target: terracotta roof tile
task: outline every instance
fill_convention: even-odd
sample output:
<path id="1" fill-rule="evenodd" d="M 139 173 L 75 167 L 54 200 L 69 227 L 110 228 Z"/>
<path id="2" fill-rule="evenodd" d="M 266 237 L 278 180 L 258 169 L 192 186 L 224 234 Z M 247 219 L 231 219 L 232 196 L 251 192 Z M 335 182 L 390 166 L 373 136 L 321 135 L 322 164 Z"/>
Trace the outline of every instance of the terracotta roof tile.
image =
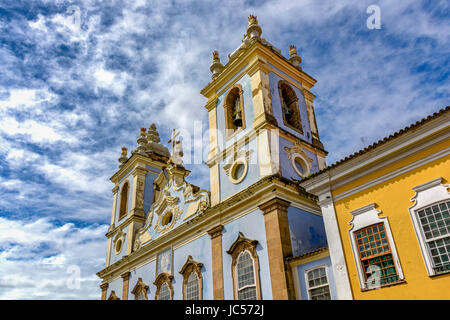
<path id="1" fill-rule="evenodd" d="M 315 173 L 310 176 L 299 181 L 302 182 L 319 175 L 328 170 L 336 167 L 346 162 L 370 151 L 410 131 L 423 125 L 428 122 L 437 118 L 449 112 L 450 112 L 450 105 L 438 111 L 406 127 L 394 133 L 350 155 L 338 161 Z"/>

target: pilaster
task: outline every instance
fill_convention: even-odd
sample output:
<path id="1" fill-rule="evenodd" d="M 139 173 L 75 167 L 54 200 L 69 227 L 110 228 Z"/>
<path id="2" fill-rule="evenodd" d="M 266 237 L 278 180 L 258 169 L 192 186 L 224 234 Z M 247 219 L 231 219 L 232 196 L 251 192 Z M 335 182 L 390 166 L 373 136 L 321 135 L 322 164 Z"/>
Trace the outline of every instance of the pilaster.
<path id="1" fill-rule="evenodd" d="M 345 258 L 343 252 L 341 238 L 335 211 L 331 192 L 329 190 L 319 195 L 319 204 L 321 208 L 326 235 L 330 253 L 330 258 L 333 268 L 333 273 L 337 290 L 338 300 L 351 300 L 353 298 L 348 276 Z"/>
<path id="2" fill-rule="evenodd" d="M 101 300 L 106 300 L 107 289 L 108 287 L 108 283 L 106 282 L 107 283 L 103 283 L 100 285 L 101 291 L 102 289 Z"/>
<path id="3" fill-rule="evenodd" d="M 218 163 L 214 163 L 210 168 L 210 180 L 211 200 L 211 208 L 220 202 L 220 182 L 219 167 Z"/>
<path id="4" fill-rule="evenodd" d="M 222 243 L 222 232 L 223 226 L 219 225 L 207 231 L 211 238 L 212 260 L 213 286 L 213 298 L 216 300 L 224 300 L 224 294 L 223 271 Z"/>
<path id="5" fill-rule="evenodd" d="M 129 280 L 130 272 L 126 272 L 121 275 L 121 276 L 123 280 L 123 285 L 122 300 L 128 300 L 129 284 Z"/>
<path id="6" fill-rule="evenodd" d="M 257 58 L 251 64 L 248 69 L 248 73 L 250 77 L 250 80 L 252 93 L 253 111 L 254 115 L 253 128 L 257 128 L 266 121 L 273 122 L 274 118 L 273 117 L 270 99 L 270 90 L 268 74 L 269 70 L 264 60 Z"/>
<path id="7" fill-rule="evenodd" d="M 292 250 L 287 213 L 287 209 L 291 202 L 278 198 L 274 198 L 259 206 L 263 213 L 264 217 L 269 263 L 272 291 L 273 300 L 280 300 L 295 299 L 295 292 L 292 277 L 291 270 L 285 261 L 285 258 L 292 256 Z"/>

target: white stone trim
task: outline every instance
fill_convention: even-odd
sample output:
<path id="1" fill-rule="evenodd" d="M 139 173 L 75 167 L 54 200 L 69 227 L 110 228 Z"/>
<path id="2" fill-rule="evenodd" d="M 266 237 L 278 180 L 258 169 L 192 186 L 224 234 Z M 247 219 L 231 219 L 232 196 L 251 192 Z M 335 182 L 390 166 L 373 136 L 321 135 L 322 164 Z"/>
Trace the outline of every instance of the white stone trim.
<path id="1" fill-rule="evenodd" d="M 319 198 L 319 204 L 321 207 L 329 251 L 330 258 L 332 265 L 333 274 L 337 292 L 337 299 L 342 300 L 352 300 L 353 298 L 348 275 L 347 268 L 338 225 L 332 197 L 330 189 L 327 192 L 320 195 Z"/>
<path id="2" fill-rule="evenodd" d="M 307 274 L 311 271 L 316 270 L 314 269 L 324 268 L 325 270 L 327 282 L 326 286 L 327 285 L 328 286 L 330 295 L 330 300 L 333 300 L 334 297 L 333 296 L 331 290 L 327 267 L 325 264 L 321 264 L 323 265 L 320 265 L 304 270 L 304 275 L 305 279 L 306 289 L 308 297 L 308 300 L 311 300 L 309 281 L 308 280 Z M 324 286 L 326 285 L 321 285 Z"/>
<path id="3" fill-rule="evenodd" d="M 361 288 L 365 290 L 369 289 L 366 283 L 359 255 L 358 248 L 355 238 L 354 233 L 359 230 L 375 224 L 383 223 L 390 247 L 394 263 L 398 274 L 399 280 L 404 280 L 404 276 L 402 270 L 394 241 L 390 226 L 387 217 L 380 217 L 379 214 L 383 211 L 375 209 L 376 206 L 375 202 L 352 211 L 351 210 L 352 218 L 350 222 L 349 222 L 352 226 L 349 231 L 350 241 L 358 273 L 358 276 Z"/>
<path id="4" fill-rule="evenodd" d="M 421 225 L 418 219 L 417 213 L 420 209 L 441 201 L 450 199 L 450 193 L 448 189 L 450 185 L 446 185 L 442 184 L 442 176 L 412 188 L 417 193 L 409 200 L 414 203 L 409 209 L 409 211 L 418 241 L 429 277 L 437 274 L 433 269 L 432 261 L 422 229 Z"/>

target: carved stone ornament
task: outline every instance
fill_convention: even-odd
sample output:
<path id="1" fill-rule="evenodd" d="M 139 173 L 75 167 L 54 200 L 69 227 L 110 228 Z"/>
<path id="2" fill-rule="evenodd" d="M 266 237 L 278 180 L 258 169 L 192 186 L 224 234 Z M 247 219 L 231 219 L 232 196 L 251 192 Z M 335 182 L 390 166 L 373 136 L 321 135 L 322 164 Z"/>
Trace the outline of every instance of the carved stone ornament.
<path id="1" fill-rule="evenodd" d="M 179 273 L 183 275 L 183 300 L 186 300 L 186 288 L 189 276 L 193 271 L 196 275 L 199 283 L 199 300 L 202 300 L 202 275 L 201 270 L 203 266 L 203 264 L 196 261 L 189 255 L 185 263 L 179 272 Z"/>
<path id="2" fill-rule="evenodd" d="M 245 150 L 241 149 L 234 153 L 234 155 L 224 164 L 223 168 L 227 176 L 229 176 L 231 167 L 237 159 L 243 158 L 248 162 L 246 163 L 250 163 L 251 155 L 253 152 L 253 150 L 252 149 L 248 150 Z"/>
<path id="3" fill-rule="evenodd" d="M 154 182 L 158 189 L 155 201 L 151 206 L 148 212 L 145 224 L 137 233 L 134 245 L 135 250 L 139 249 L 141 245 L 147 243 L 151 238 L 148 230 L 154 224 L 153 230 L 161 234 L 172 230 L 176 223 L 180 218 L 184 211 L 185 204 L 194 203 L 190 205 L 192 210 L 190 216 L 204 212 L 210 205 L 210 193 L 206 190 L 201 190 L 185 181 L 185 177 L 189 174 L 189 170 L 187 170 L 183 167 L 170 164 L 161 173 Z M 182 193 L 184 199 L 180 199 L 178 191 Z M 195 202 L 199 203 L 195 208 Z M 156 220 L 154 221 L 156 214 Z"/>
<path id="4" fill-rule="evenodd" d="M 108 300 L 120 300 L 120 298 L 116 295 L 114 290 L 112 290 L 109 297 L 108 296 Z"/>
<path id="5" fill-rule="evenodd" d="M 113 247 L 115 250 L 116 254 L 119 254 L 121 251 L 122 250 L 125 239 L 126 234 L 121 230 L 123 229 L 118 229 L 114 237 L 113 238 Z M 120 242 L 120 248 L 117 247 L 120 240 L 121 244 Z"/>
<path id="6" fill-rule="evenodd" d="M 149 286 L 145 284 L 142 280 L 142 278 L 138 278 L 138 280 L 136 284 L 131 292 L 135 297 L 135 300 L 139 300 L 139 296 L 142 294 L 145 300 L 148 300 L 148 296 L 147 293 Z"/>
<path id="7" fill-rule="evenodd" d="M 284 148 L 287 154 L 288 159 L 290 159 L 293 167 L 296 172 L 299 176 L 304 177 L 308 176 L 311 171 L 312 167 L 313 160 L 310 158 L 300 145 L 299 145 L 297 141 L 292 147 L 286 147 Z M 296 161 L 298 159 L 304 164 L 304 168 L 302 165 L 303 172 L 298 169 Z"/>
<path id="8" fill-rule="evenodd" d="M 157 288 L 155 295 L 155 300 L 158 300 L 159 294 L 161 287 L 164 283 L 167 283 L 168 286 L 170 291 L 170 296 L 172 300 L 173 298 L 173 288 L 172 281 L 174 277 L 174 276 L 168 273 L 164 272 L 158 275 L 153 283 Z"/>

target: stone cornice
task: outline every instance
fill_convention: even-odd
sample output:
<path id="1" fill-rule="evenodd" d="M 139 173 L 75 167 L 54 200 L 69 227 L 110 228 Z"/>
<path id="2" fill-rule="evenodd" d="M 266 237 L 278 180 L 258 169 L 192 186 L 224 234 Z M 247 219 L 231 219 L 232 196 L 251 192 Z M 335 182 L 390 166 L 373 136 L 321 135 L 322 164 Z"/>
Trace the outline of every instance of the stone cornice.
<path id="1" fill-rule="evenodd" d="M 290 202 L 279 198 L 273 198 L 267 202 L 260 205 L 259 204 L 259 209 L 263 210 L 263 214 L 265 214 L 275 210 L 281 210 L 286 211 L 288 206 L 290 205 Z"/>
<path id="2" fill-rule="evenodd" d="M 131 223 L 134 222 L 138 222 L 145 223 L 145 217 L 137 215 L 131 215 L 125 220 L 121 223 L 119 225 L 115 226 L 104 235 L 109 238 L 111 236 L 116 233 L 117 230 L 122 229 L 126 227 Z"/>
<path id="3" fill-rule="evenodd" d="M 206 232 L 210 235 L 211 239 L 213 239 L 222 235 L 223 225 L 219 225 L 215 227 L 214 227 Z"/>
<path id="4" fill-rule="evenodd" d="M 152 154 L 147 155 L 149 156 L 144 156 L 137 153 L 134 153 L 127 161 L 122 168 L 117 171 L 110 179 L 113 183 L 117 183 L 124 174 L 135 167 L 137 163 L 141 162 L 145 165 L 153 166 L 154 167 L 161 168 L 166 165 L 168 159 L 167 157 L 159 156 Z"/>

